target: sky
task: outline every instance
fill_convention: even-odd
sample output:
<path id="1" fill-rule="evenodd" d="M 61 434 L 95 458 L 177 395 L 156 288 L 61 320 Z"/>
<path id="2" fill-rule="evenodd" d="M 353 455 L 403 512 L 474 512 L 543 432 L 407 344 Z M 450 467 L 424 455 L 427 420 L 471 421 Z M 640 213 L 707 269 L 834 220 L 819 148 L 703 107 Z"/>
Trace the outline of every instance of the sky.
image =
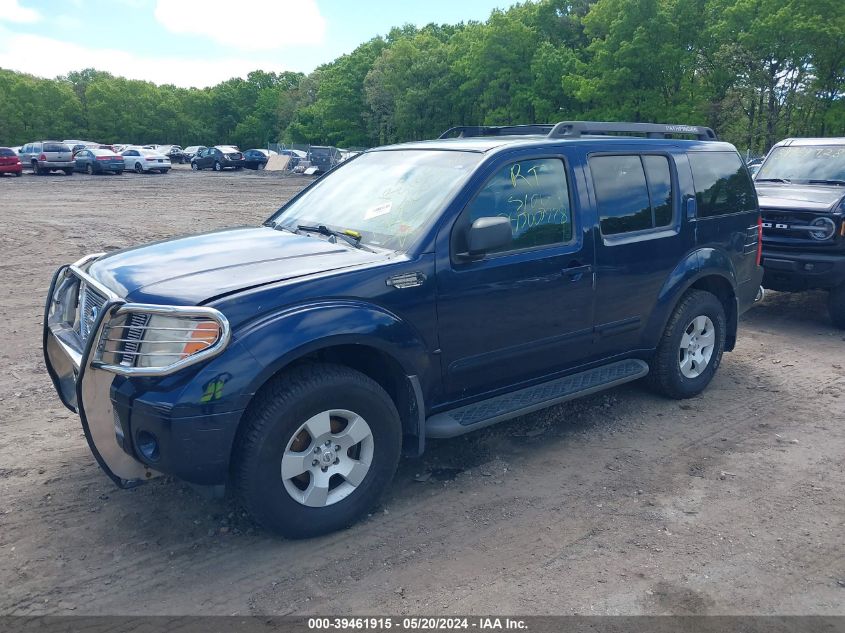
<path id="1" fill-rule="evenodd" d="M 307 72 L 354 49 L 359 44 L 403 24 L 453 23 L 486 19 L 494 9 L 508 7 L 516 0 L 0 0 L 0 67 L 50 78 L 91 67 L 125 77 L 184 86 L 206 87 L 235 76 L 243 77 L 251 70 Z"/>

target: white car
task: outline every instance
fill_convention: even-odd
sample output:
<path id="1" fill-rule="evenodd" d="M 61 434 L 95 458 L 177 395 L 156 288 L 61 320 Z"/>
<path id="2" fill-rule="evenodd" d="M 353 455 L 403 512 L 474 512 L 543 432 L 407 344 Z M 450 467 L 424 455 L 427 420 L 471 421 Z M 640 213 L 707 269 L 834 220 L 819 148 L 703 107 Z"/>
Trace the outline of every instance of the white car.
<path id="1" fill-rule="evenodd" d="M 134 171 L 140 173 L 154 171 L 158 171 L 163 174 L 168 172 L 171 167 L 170 159 L 165 155 L 156 150 L 133 147 L 125 150 L 121 154 L 124 160 L 125 169 Z"/>

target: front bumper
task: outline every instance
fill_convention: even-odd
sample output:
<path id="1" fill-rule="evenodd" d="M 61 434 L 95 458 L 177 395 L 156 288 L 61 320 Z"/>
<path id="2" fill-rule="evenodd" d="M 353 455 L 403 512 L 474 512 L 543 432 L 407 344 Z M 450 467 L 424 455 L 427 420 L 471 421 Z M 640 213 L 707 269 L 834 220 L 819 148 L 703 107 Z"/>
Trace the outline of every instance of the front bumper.
<path id="1" fill-rule="evenodd" d="M 845 253 L 832 254 L 807 252 L 799 253 L 767 249 L 764 246 L 762 263 L 764 268 L 763 286 L 772 290 L 785 291 L 800 291 L 812 289 L 829 289 L 845 283 Z"/>
<path id="2" fill-rule="evenodd" d="M 100 255 L 93 255 L 58 270 L 52 280 L 44 315 L 43 346 L 45 363 L 59 397 L 68 408 L 79 414 L 86 439 L 97 463 L 120 488 L 132 487 L 161 474 L 172 475 L 196 484 L 218 484 L 226 482 L 230 451 L 242 410 L 220 410 L 213 407 L 175 414 L 174 407 L 154 397 L 150 399 L 136 387 L 152 376 L 148 369 L 115 367 L 100 361 L 96 349 L 110 318 L 121 315 L 121 308 L 136 309 L 142 306 L 128 303 L 86 273 L 88 265 Z M 67 317 L 68 311 L 74 312 L 81 282 L 93 288 L 107 300 L 89 322 L 89 336 L 84 340 Z M 157 438 L 156 456 L 145 456 L 139 449 L 138 438 L 145 434 Z M 182 365 L 176 364 L 162 371 L 161 376 L 165 377 L 180 369 Z M 166 311 L 176 309 L 165 306 L 146 306 L 150 310 Z M 228 322 L 222 336 L 222 348 L 229 339 Z M 195 311 L 211 309 L 195 307 Z M 218 352 L 209 352 L 206 359 Z"/>

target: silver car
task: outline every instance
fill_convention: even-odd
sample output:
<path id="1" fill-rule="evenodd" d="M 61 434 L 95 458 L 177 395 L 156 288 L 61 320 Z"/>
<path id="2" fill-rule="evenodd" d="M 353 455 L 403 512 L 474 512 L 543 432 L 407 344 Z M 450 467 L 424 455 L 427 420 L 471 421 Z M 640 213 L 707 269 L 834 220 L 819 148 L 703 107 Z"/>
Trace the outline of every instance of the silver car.
<path id="1" fill-rule="evenodd" d="M 26 144 L 20 149 L 19 156 L 22 164 L 31 168 L 34 174 L 41 175 L 60 170 L 69 175 L 73 175 L 74 167 L 71 148 L 67 144 L 57 141 L 40 141 Z"/>

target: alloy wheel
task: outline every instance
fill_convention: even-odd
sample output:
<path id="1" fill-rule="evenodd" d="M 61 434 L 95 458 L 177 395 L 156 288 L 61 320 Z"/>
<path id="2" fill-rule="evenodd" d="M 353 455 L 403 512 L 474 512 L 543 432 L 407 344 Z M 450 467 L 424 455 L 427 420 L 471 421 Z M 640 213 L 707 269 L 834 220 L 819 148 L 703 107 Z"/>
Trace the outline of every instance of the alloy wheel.
<path id="1" fill-rule="evenodd" d="M 714 324 L 708 316 L 700 315 L 693 319 L 684 330 L 679 347 L 679 363 L 682 374 L 687 378 L 694 379 L 701 375 L 707 367 L 711 359 L 716 341 Z"/>
<path id="2" fill-rule="evenodd" d="M 362 417 L 348 410 L 326 410 L 310 418 L 299 427 L 283 453 L 281 461 L 281 477 L 286 491 L 295 500 L 303 505 L 316 508 L 332 505 L 344 499 L 362 483 L 370 469 L 374 448 L 373 435 L 369 425 Z"/>

